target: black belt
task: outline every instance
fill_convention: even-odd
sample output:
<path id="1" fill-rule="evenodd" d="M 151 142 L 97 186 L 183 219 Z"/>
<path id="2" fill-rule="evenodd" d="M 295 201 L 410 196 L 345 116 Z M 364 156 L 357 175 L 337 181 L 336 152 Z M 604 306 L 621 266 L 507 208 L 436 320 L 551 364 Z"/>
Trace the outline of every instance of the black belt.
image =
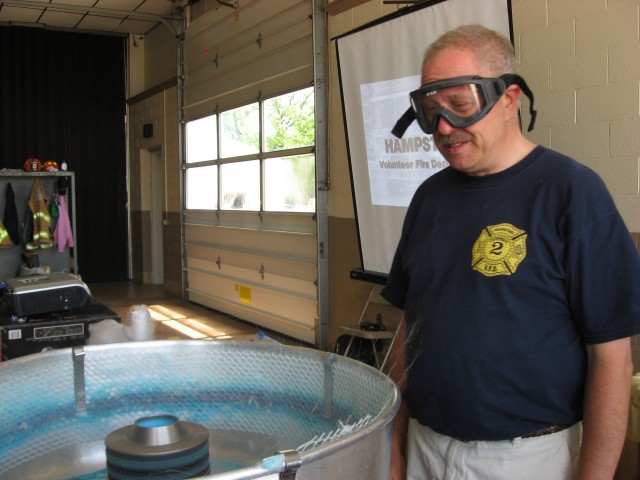
<path id="1" fill-rule="evenodd" d="M 552 434 L 560 432 L 565 430 L 571 427 L 571 424 L 557 424 L 546 427 L 540 429 L 521 436 L 520 438 L 526 439 L 538 437 Z M 452 437 L 459 441 L 466 443 L 472 442 L 472 440 L 465 440 Z"/>
<path id="2" fill-rule="evenodd" d="M 573 425 L 567 424 L 557 424 L 540 429 L 522 436 L 521 438 L 531 438 L 538 437 L 560 432 L 567 429 Z"/>

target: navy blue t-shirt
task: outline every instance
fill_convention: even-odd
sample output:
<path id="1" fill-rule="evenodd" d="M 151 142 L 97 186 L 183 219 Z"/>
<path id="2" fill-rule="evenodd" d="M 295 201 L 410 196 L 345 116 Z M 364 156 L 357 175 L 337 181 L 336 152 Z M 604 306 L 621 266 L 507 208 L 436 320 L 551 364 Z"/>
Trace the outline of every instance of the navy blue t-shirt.
<path id="1" fill-rule="evenodd" d="M 629 233 L 603 182 L 595 173 L 570 158 L 538 146 L 525 159 L 501 173 L 485 176 L 468 176 L 449 167 L 428 179 L 418 188 L 407 213 L 401 238 L 383 294 L 392 304 L 404 309 L 407 322 L 406 354 L 408 382 L 403 394 L 413 418 L 441 433 L 462 439 L 497 440 L 517 437 L 549 425 L 573 423 L 581 420 L 586 367 L 586 344 L 602 343 L 640 333 L 640 258 Z"/>

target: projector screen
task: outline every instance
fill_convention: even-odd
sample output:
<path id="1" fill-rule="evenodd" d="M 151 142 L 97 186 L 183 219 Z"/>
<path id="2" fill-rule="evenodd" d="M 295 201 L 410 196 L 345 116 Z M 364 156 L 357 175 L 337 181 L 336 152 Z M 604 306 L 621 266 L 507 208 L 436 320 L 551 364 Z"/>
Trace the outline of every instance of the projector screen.
<path id="1" fill-rule="evenodd" d="M 353 195 L 362 265 L 352 271 L 351 277 L 381 283 L 385 283 L 400 236 L 405 213 L 414 192 L 425 179 L 449 165 L 435 147 L 432 136 L 424 134 L 415 121 L 400 140 L 391 134 L 394 124 L 410 106 L 408 93 L 420 86 L 420 69 L 424 53 L 429 44 L 447 31 L 465 24 L 481 24 L 510 38 L 510 0 L 443 0 L 430 2 L 386 17 L 335 39 Z"/>

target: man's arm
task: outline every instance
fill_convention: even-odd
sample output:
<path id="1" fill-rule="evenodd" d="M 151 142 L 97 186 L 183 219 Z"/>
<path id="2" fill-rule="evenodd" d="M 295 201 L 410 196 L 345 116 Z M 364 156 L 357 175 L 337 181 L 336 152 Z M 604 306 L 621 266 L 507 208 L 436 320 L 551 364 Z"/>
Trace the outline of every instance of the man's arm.
<path id="1" fill-rule="evenodd" d="M 390 480 L 406 480 L 406 457 L 405 453 L 406 443 L 406 437 L 408 425 L 408 408 L 403 400 L 400 407 L 393 421 L 392 434 L 391 469 Z M 404 390 L 406 370 L 406 366 L 404 349 L 406 336 L 406 322 L 403 315 L 401 320 L 391 354 L 391 364 L 389 374 L 390 378 L 395 382 L 401 392 Z"/>
<path id="2" fill-rule="evenodd" d="M 588 368 L 585 391 L 583 430 L 583 438 L 577 480 L 609 480 L 613 478 L 623 446 L 626 432 L 630 397 L 632 366 L 630 342 L 629 337 L 605 343 L 587 346 Z"/>

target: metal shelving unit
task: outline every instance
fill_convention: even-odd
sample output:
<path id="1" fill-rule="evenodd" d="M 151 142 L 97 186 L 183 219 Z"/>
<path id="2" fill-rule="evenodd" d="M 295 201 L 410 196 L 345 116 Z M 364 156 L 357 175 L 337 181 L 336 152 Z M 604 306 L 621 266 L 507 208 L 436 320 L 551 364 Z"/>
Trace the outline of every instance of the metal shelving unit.
<path id="1" fill-rule="evenodd" d="M 74 246 L 72 250 L 66 247 L 64 253 L 59 253 L 56 245 L 50 249 L 38 250 L 40 265 L 50 265 L 52 271 L 67 272 L 78 274 L 78 257 L 75 192 L 75 177 L 73 172 L 66 171 L 52 172 L 28 172 L 17 170 L 0 170 L 0 213 L 3 214 L 6 207 L 6 185 L 10 183 L 14 191 L 18 216 L 22 231 L 27 218 L 28 202 L 34 180 L 39 179 L 42 184 L 50 200 L 59 177 L 67 177 L 70 181 L 65 199 L 69 210 L 69 218 L 72 230 Z M 0 249 L 0 280 L 18 276 L 22 260 L 21 255 L 25 250 L 25 245 L 20 245 Z"/>

